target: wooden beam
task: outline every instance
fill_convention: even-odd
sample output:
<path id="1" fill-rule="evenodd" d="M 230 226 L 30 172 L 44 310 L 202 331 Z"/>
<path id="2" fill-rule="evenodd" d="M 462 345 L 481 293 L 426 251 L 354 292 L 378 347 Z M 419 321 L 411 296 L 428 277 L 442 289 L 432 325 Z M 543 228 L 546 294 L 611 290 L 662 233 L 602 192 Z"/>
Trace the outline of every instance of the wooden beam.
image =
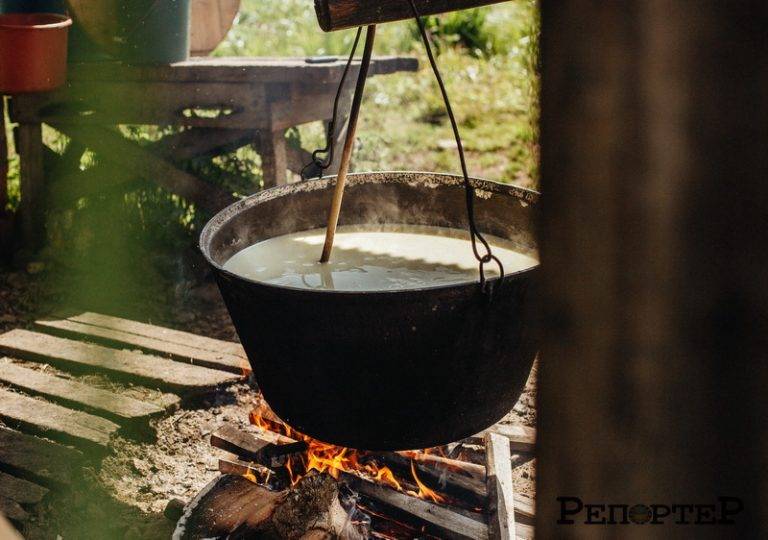
<path id="1" fill-rule="evenodd" d="M 204 181 L 191 174 L 181 170 L 172 164 L 124 137 L 115 131 L 103 127 L 68 124 L 54 122 L 52 127 L 85 144 L 100 155 L 102 159 L 109 160 L 128 168 L 138 174 L 156 182 L 171 192 L 177 194 L 211 212 L 218 211 L 236 200 L 232 195 L 215 186 Z"/>
<path id="2" fill-rule="evenodd" d="M 539 225 L 541 267 L 543 340 L 538 386 L 537 537 L 546 538 L 641 537 L 649 527 L 657 538 L 768 537 L 768 506 L 764 503 L 768 481 L 768 399 L 768 180 L 768 47 L 765 2 L 586 2 L 582 0 L 541 1 L 541 191 L 547 195 Z M 590 525 L 584 512 L 573 517 L 574 524 L 559 524 L 562 496 L 577 496 L 584 502 L 667 504 L 699 501 L 717 506 L 719 496 L 737 497 L 742 503 L 730 502 L 732 525 L 680 526 L 672 516 L 650 525 Z"/>
<path id="3" fill-rule="evenodd" d="M 515 501 L 513 485 L 510 448 L 506 438 L 496 433 L 488 433 L 486 437 L 486 459 L 488 496 L 489 526 L 490 537 L 494 540 L 513 540 L 517 537 L 516 528 L 514 506 Z"/>
<path id="4" fill-rule="evenodd" d="M 284 129 L 262 131 L 259 136 L 259 140 L 258 151 L 262 159 L 262 164 L 264 188 L 287 184 L 287 178 L 288 163 L 287 156 L 287 143 Z"/>
<path id="5" fill-rule="evenodd" d="M 320 27 L 326 32 L 361 26 L 390 22 L 413 18 L 412 11 L 408 0 L 315 0 L 315 9 Z M 460 10 L 480 7 L 500 2 L 504 0 L 415 0 L 416 7 L 420 15 L 432 15 Z"/>
<path id="6" fill-rule="evenodd" d="M 135 66 L 128 66 L 122 62 L 75 63 L 69 67 L 68 78 L 71 83 L 102 81 L 137 81 L 213 83 L 231 82 L 252 84 L 256 83 L 290 83 L 337 84 L 346 65 L 346 58 L 339 58 L 332 62 L 320 63 L 308 62 L 306 57 L 287 58 L 283 57 L 209 57 L 192 59 L 181 63 Z M 381 75 L 404 71 L 418 71 L 418 61 L 415 57 L 391 56 L 377 56 L 372 61 L 370 75 Z M 359 68 L 359 59 L 352 64 L 351 75 Z M 66 94 L 64 89 L 50 96 L 55 98 L 57 94 Z M 24 101 L 31 101 L 34 96 L 23 96 Z M 48 96 L 40 96 L 36 99 L 48 99 Z"/>
<path id="7" fill-rule="evenodd" d="M 258 130 L 199 127 L 195 127 L 170 135 L 166 136 L 148 147 L 158 155 L 176 162 L 205 157 L 217 156 L 237 149 L 256 140 L 258 136 Z"/>

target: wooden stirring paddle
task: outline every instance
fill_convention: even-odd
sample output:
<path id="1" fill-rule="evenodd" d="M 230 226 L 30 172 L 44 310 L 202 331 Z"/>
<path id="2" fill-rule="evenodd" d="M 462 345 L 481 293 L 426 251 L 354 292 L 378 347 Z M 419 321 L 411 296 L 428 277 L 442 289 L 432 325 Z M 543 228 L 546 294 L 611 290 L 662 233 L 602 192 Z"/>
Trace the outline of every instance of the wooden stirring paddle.
<path id="1" fill-rule="evenodd" d="M 345 185 L 354 144 L 356 128 L 365 85 L 370 64 L 376 29 L 376 25 L 371 25 L 367 27 L 364 49 L 354 95 L 351 107 L 348 126 L 340 165 L 327 222 L 326 236 L 320 262 L 325 263 L 329 261 L 332 249 L 343 197 Z"/>

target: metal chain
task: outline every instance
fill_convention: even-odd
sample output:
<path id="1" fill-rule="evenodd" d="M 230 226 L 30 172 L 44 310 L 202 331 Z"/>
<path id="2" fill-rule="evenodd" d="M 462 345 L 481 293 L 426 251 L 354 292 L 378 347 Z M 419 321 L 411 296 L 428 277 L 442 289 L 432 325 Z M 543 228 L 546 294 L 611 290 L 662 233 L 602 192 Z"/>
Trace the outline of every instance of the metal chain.
<path id="1" fill-rule="evenodd" d="M 335 130 L 340 100 L 348 73 L 358 46 L 362 31 L 362 27 L 359 27 L 349 56 L 338 87 L 334 102 L 332 117 L 328 124 L 326 134 L 326 146 L 321 149 L 316 149 L 312 154 L 312 161 L 306 164 L 302 169 L 300 173 L 302 179 L 307 180 L 308 169 L 313 166 L 317 169 L 317 178 L 322 178 L 324 171 L 330 167 L 334 158 L 335 142 Z M 319 154 L 328 154 L 324 161 L 319 158 Z"/>
<path id="2" fill-rule="evenodd" d="M 473 253 L 479 264 L 480 283 L 482 291 L 488 293 L 492 292 L 486 280 L 485 271 L 485 265 L 493 261 L 498 267 L 500 275 L 499 284 L 504 276 L 504 268 L 502 262 L 492 253 L 491 246 L 478 230 L 475 219 L 474 204 L 475 190 L 470 181 L 462 141 L 447 91 L 434 57 L 429 37 L 413 0 L 408 0 L 421 35 L 432 70 L 439 86 L 456 141 L 464 182 L 466 201 L 466 207 Z M 478 240 L 485 249 L 485 254 L 481 255 L 478 249 Z"/>

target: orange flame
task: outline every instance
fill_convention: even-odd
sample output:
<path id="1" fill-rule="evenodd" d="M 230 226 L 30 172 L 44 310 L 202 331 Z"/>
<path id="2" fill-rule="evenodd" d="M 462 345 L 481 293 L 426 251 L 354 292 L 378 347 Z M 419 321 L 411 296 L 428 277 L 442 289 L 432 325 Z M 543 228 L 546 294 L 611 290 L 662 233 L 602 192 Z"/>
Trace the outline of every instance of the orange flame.
<path id="1" fill-rule="evenodd" d="M 414 462 L 411 460 L 411 472 L 414 479 L 419 489 L 418 493 L 414 495 L 420 498 L 425 499 L 429 499 L 437 503 L 441 503 L 445 501 L 444 497 L 443 497 L 422 483 L 417 474 Z"/>
<path id="2" fill-rule="evenodd" d="M 359 477 L 386 485 L 398 491 L 406 492 L 401 483 L 389 467 L 380 465 L 373 459 L 361 459 L 366 457 L 366 452 L 337 446 L 321 442 L 296 431 L 277 418 L 264 401 L 260 400 L 255 408 L 250 414 L 250 422 L 263 430 L 308 443 L 308 448 L 304 453 L 290 455 L 285 464 L 292 486 L 296 485 L 302 477 L 311 471 L 328 474 L 337 479 L 344 473 L 352 474 Z M 411 473 L 419 489 L 418 493 L 409 491 L 411 495 L 437 502 L 445 502 L 444 498 L 421 482 L 417 475 L 414 461 L 410 460 Z"/>

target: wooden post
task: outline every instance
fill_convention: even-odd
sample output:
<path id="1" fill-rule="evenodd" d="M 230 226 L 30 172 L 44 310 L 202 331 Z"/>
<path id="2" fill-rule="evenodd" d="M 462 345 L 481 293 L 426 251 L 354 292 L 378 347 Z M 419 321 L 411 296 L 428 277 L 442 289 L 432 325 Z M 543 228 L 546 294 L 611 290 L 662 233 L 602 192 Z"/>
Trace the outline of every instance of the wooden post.
<path id="1" fill-rule="evenodd" d="M 599 2 L 542 0 L 542 191 L 545 197 L 540 241 L 546 312 L 539 386 L 537 538 L 647 538 L 649 527 L 658 538 L 762 537 L 768 535 L 768 429 L 768 204 L 768 50 L 766 5 L 752 2 Z M 664 520 L 664 525 L 622 525 L 585 525 L 586 509 L 571 518 L 575 524 L 557 524 L 562 515 L 560 497 L 578 497 L 584 504 L 649 505 L 721 504 L 717 497 L 739 497 L 744 506 L 729 525 L 675 525 L 679 511 Z M 713 520 L 706 508 L 699 521 Z M 595 520 L 609 517 L 598 508 Z M 633 515 L 642 520 L 643 506 Z"/>
<path id="2" fill-rule="evenodd" d="M 20 161 L 20 187 L 21 197 L 19 207 L 22 241 L 22 249 L 29 253 L 36 251 L 42 244 L 45 238 L 44 183 L 43 152 L 42 128 L 40 123 L 20 123 L 16 128 L 16 147 Z"/>
<path id="3" fill-rule="evenodd" d="M 286 147 L 285 130 L 279 129 L 274 131 L 269 129 L 262 132 L 259 137 L 259 153 L 262 159 L 262 169 L 265 189 L 271 187 L 282 185 L 287 183 L 287 174 L 288 164 Z"/>
<path id="4" fill-rule="evenodd" d="M 0 216 L 2 216 L 8 201 L 8 187 L 7 183 L 8 169 L 8 151 L 6 130 L 4 97 L 0 94 Z"/>
<path id="5" fill-rule="evenodd" d="M 502 435 L 490 432 L 485 437 L 488 503 L 489 517 L 489 537 L 493 540 L 515 540 L 517 536 L 515 518 L 515 504 L 510 447 L 508 439 Z"/>

